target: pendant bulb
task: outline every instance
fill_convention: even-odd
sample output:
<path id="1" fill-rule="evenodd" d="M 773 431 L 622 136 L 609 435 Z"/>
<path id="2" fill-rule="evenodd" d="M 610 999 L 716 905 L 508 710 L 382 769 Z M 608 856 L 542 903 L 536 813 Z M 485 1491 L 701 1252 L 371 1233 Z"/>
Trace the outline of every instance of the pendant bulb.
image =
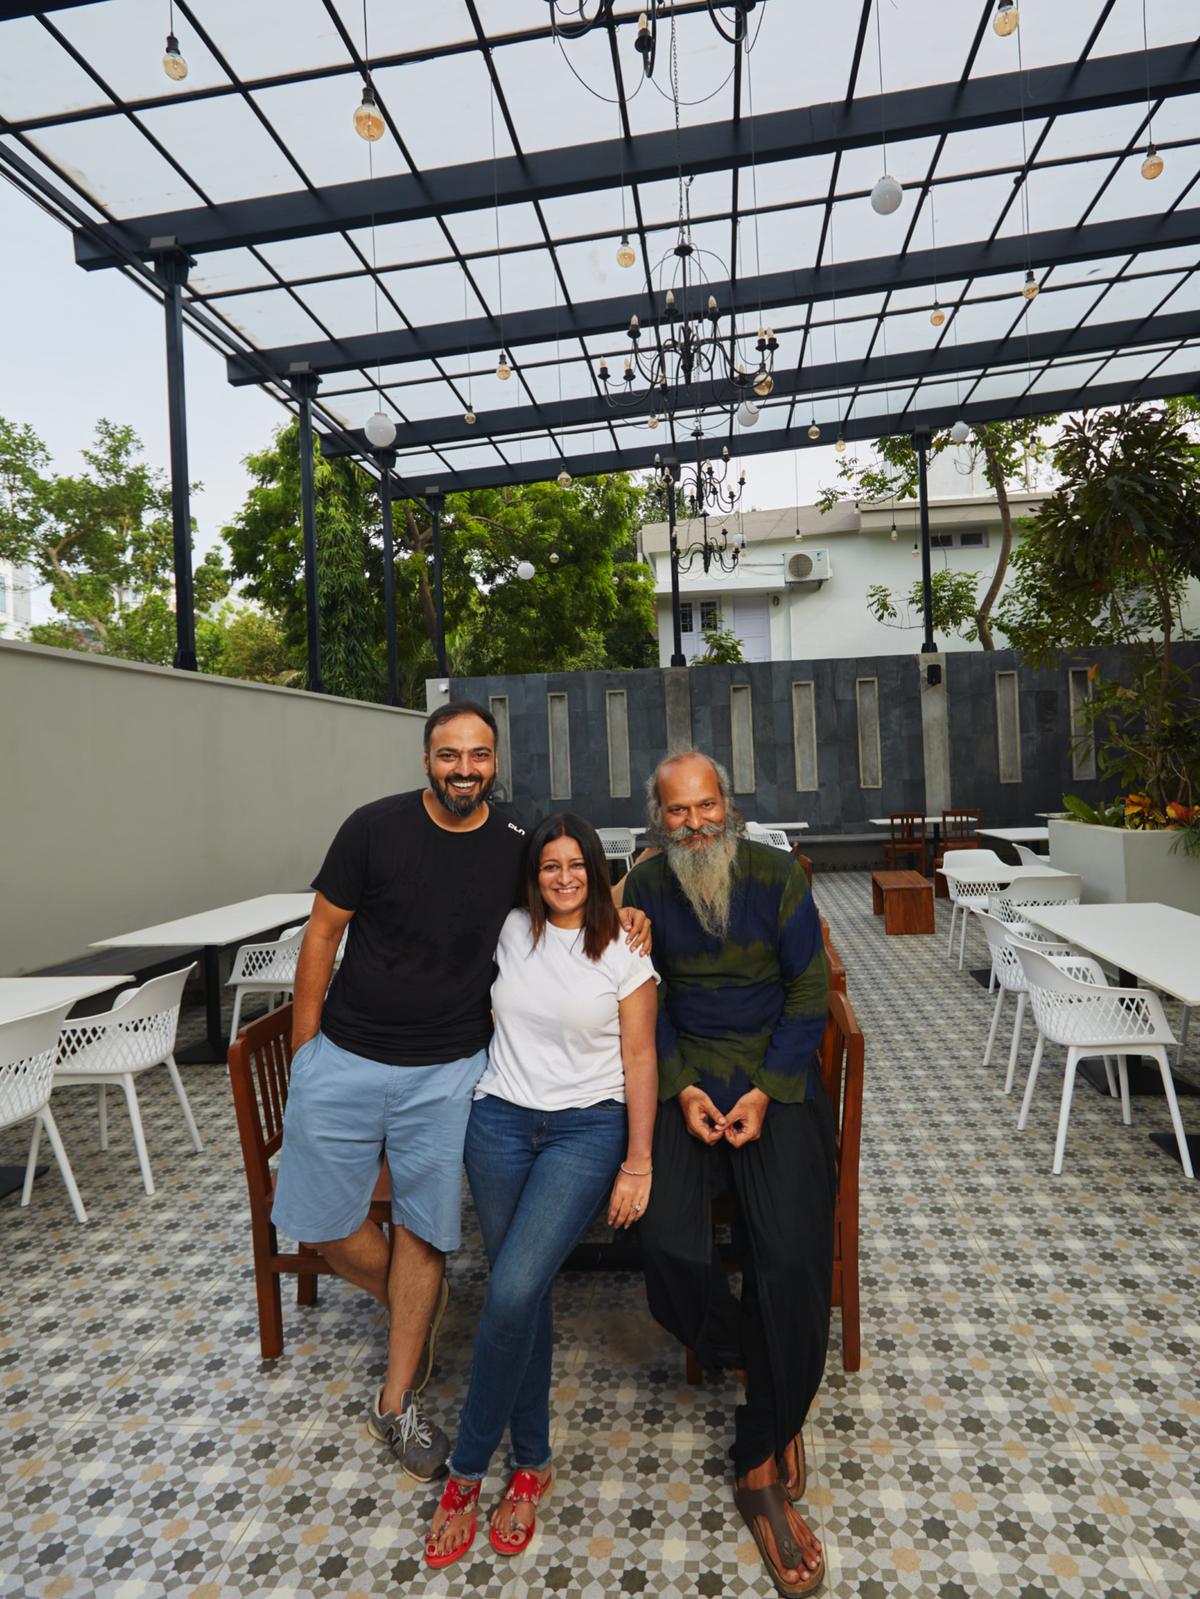
<path id="1" fill-rule="evenodd" d="M 169 78 L 176 82 L 183 81 L 188 75 L 188 63 L 180 51 L 177 36 L 172 32 L 167 34 L 164 54 L 162 58 L 163 70 Z"/>
<path id="2" fill-rule="evenodd" d="M 1016 31 L 1019 24 L 1019 10 L 1015 0 L 998 0 L 997 9 L 993 21 L 994 32 L 1001 37 L 1009 37 Z"/>
<path id="3" fill-rule="evenodd" d="M 878 215 L 891 215 L 900 207 L 903 197 L 903 188 L 895 177 L 886 173 L 877 180 L 871 191 L 870 202 L 873 209 Z"/>
<path id="4" fill-rule="evenodd" d="M 1148 147 L 1140 169 L 1142 178 L 1151 181 L 1158 178 L 1163 172 L 1165 165 L 1164 159 L 1152 142 Z"/>
<path id="5" fill-rule="evenodd" d="M 1026 270 L 1022 294 L 1026 301 L 1033 301 L 1038 295 L 1040 287 L 1032 268 Z"/>
<path id="6" fill-rule="evenodd" d="M 364 84 L 361 101 L 354 113 L 353 122 L 356 133 L 367 142 L 376 142 L 383 136 L 386 126 L 377 104 L 373 88 L 368 81 Z"/>
<path id="7" fill-rule="evenodd" d="M 511 368 L 506 351 L 502 349 L 499 353 L 498 361 L 496 369 L 496 377 L 501 381 L 508 381 L 511 376 Z"/>
<path id="8" fill-rule="evenodd" d="M 557 476 L 556 481 L 559 487 L 565 489 L 570 487 L 573 480 L 569 471 L 564 467 Z"/>
<path id="9" fill-rule="evenodd" d="M 624 269 L 632 268 L 636 263 L 636 253 L 631 244 L 627 234 L 623 234 L 616 254 L 617 264 Z"/>
<path id="10" fill-rule="evenodd" d="M 933 307 L 930 314 L 930 324 L 935 327 L 940 327 L 946 322 L 946 313 L 939 303 L 935 300 Z"/>
<path id="11" fill-rule="evenodd" d="M 814 417 L 807 430 L 807 434 L 810 440 L 816 441 L 821 437 L 821 430 Z"/>

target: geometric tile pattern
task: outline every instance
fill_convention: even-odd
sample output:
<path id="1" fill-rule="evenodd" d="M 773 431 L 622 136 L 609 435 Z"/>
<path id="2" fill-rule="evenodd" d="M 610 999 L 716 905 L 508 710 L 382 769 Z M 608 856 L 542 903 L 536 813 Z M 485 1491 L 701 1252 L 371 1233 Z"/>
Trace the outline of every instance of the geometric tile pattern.
<path id="1" fill-rule="evenodd" d="M 224 1071 L 194 1066 L 184 1072 L 206 1151 L 193 1155 L 165 1072 L 147 1075 L 139 1088 L 159 1192 L 143 1194 L 127 1122 L 113 1109 L 108 1153 L 99 1151 L 92 1091 L 59 1089 L 53 1104 L 92 1223 L 77 1227 L 53 1165 L 24 1212 L 12 1196 L 0 1203 L 6 1281 L 0 1312 L 0 1595 L 36 1599 L 419 1595 L 723 1596 L 769 1593 L 754 1547 L 731 1507 L 728 1453 L 733 1381 L 687 1387 L 680 1353 L 646 1315 L 640 1281 L 630 1274 L 566 1274 L 558 1281 L 553 1440 L 559 1479 L 530 1552 L 502 1566 L 482 1538 L 461 1569 L 427 1574 L 420 1547 L 436 1492 L 401 1479 L 363 1426 L 364 1403 L 383 1365 L 384 1318 L 368 1297 L 324 1278 L 317 1309 L 297 1309 L 285 1286 L 285 1354 L 273 1364 L 259 1360 L 241 1159 Z M 831 1363 L 809 1423 L 807 1514 L 826 1545 L 830 1592 L 839 1599 L 1191 1599 L 1200 1593 L 1200 1208 L 1200 1192 L 1146 1136 L 1168 1125 L 1162 1101 L 1138 1097 L 1128 1129 L 1115 1103 L 1079 1085 L 1062 1176 L 1050 1176 L 1062 1053 L 1049 1049 L 1027 1130 L 1015 1132 L 1017 1098 L 1002 1095 L 1004 1065 L 980 1066 L 992 1000 L 944 954 L 946 908 L 939 901 L 940 936 L 884 936 L 864 873 L 816 879 L 867 1041 L 862 1168 L 863 1365 L 855 1375 L 842 1371 L 836 1311 Z M 429 1401 L 451 1431 L 465 1385 L 486 1271 L 469 1213 Z M 23 1161 L 25 1134 L 0 1132 L 0 1162 Z M 1196 1043 L 1182 1074 L 1200 1078 Z M 484 1503 L 502 1486 L 497 1460 Z M 1034 1042 L 1027 1031 L 1017 1089 Z"/>

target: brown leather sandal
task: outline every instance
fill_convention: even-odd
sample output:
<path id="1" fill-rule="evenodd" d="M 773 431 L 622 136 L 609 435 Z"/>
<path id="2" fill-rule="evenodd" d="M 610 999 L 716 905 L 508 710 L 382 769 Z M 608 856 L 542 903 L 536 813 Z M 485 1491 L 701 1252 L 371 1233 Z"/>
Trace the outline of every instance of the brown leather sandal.
<path id="1" fill-rule="evenodd" d="M 803 1434 L 798 1432 L 791 1443 L 777 1459 L 779 1479 L 790 1502 L 794 1504 L 803 1498 L 805 1492 L 807 1476 Z M 796 1450 L 797 1470 L 796 1480 L 791 1482 L 788 1457 L 793 1446 Z"/>
<path id="2" fill-rule="evenodd" d="M 734 1503 L 754 1538 L 766 1570 L 777 1592 L 789 1599 L 818 1594 L 824 1588 L 825 1564 L 823 1553 L 817 1569 L 802 1578 L 795 1584 L 788 1584 L 781 1575 L 782 1569 L 806 1569 L 803 1556 L 794 1539 L 786 1514 L 787 1496 L 781 1483 L 777 1482 L 762 1488 L 741 1487 L 734 1490 Z M 771 1557 L 758 1518 L 766 1519 L 773 1535 L 781 1566 L 777 1567 Z"/>

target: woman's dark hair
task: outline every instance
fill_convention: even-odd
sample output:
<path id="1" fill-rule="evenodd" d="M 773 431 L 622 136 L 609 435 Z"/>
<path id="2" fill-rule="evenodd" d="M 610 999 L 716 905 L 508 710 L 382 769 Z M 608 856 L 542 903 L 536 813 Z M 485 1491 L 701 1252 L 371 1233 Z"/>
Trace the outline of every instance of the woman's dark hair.
<path id="1" fill-rule="evenodd" d="M 530 916 L 533 945 L 541 938 L 547 918 L 545 902 L 540 891 L 539 876 L 542 852 L 548 843 L 562 837 L 569 837 L 578 844 L 586 866 L 588 885 L 583 924 L 584 952 L 593 961 L 598 960 L 609 944 L 620 935 L 620 923 L 612 898 L 608 864 L 597 831 L 586 819 L 569 812 L 549 816 L 537 826 L 529 842 L 526 858 L 526 908 Z"/>

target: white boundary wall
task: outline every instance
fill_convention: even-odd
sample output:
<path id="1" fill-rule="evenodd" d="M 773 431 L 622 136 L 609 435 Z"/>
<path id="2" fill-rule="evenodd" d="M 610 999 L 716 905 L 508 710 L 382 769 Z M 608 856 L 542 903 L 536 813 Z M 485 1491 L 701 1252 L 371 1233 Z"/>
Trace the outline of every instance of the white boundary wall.
<path id="1" fill-rule="evenodd" d="M 351 809 L 384 795 L 423 785 L 422 713 L 0 640 L 0 975 L 15 975 L 79 956 L 93 940 L 268 892 L 303 890 L 314 875 L 337 828 Z"/>

